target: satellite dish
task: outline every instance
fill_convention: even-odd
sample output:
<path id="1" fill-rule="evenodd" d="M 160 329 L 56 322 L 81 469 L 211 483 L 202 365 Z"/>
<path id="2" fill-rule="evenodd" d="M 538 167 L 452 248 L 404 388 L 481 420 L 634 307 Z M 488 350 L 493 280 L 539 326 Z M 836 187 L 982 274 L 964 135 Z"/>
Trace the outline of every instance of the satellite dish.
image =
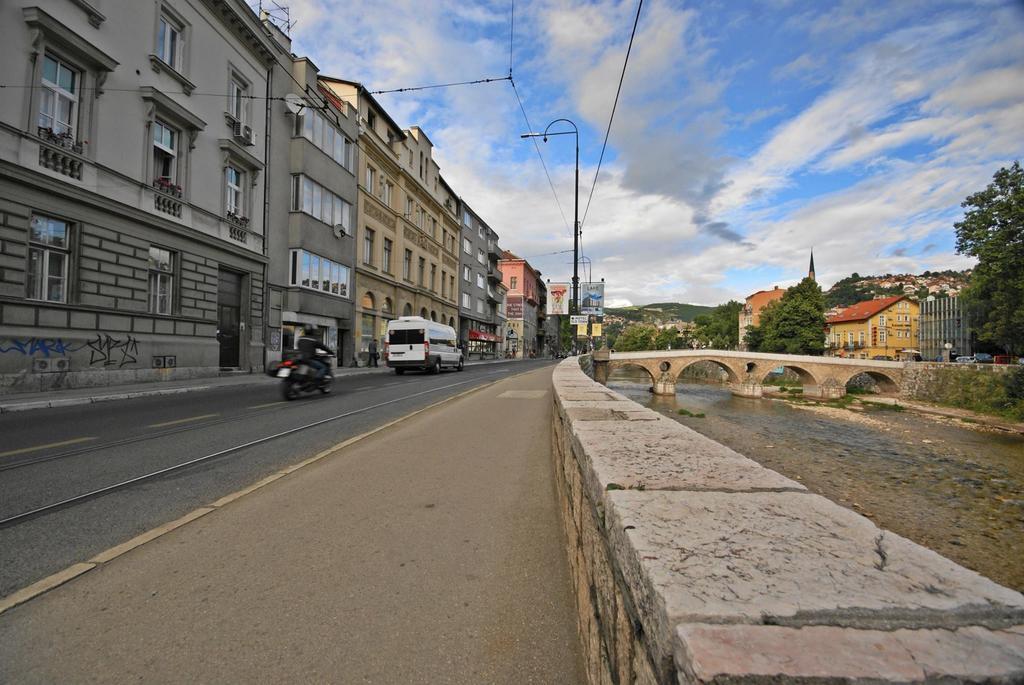
<path id="1" fill-rule="evenodd" d="M 336 238 L 340 239 L 346 236 L 346 232 L 344 226 L 341 224 L 336 224 L 333 228 L 334 234 Z"/>
<path id="2" fill-rule="evenodd" d="M 285 105 L 289 112 L 294 115 L 298 115 L 306 105 L 302 97 L 293 93 L 289 93 L 284 98 Z"/>

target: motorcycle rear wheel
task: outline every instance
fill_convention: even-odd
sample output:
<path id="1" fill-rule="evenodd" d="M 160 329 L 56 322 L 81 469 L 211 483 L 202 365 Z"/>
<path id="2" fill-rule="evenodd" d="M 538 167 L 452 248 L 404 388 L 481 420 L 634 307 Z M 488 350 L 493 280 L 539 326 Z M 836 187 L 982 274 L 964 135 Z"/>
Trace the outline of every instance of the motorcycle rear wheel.
<path id="1" fill-rule="evenodd" d="M 295 399 L 299 396 L 300 392 L 297 386 L 297 383 L 289 379 L 285 379 L 282 385 L 282 395 L 285 401 L 290 401 Z"/>

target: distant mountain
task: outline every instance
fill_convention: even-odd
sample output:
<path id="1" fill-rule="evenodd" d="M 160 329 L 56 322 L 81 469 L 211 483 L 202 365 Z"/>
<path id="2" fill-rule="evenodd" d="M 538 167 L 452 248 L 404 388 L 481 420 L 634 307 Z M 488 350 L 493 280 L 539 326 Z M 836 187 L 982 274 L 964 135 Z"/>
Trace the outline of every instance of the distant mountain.
<path id="1" fill-rule="evenodd" d="M 837 282 L 825 292 L 826 306 L 830 308 L 849 306 L 857 302 L 886 296 L 903 295 L 920 300 L 930 295 L 939 297 L 956 295 L 967 285 L 971 270 L 961 271 L 948 270 L 939 272 L 926 271 L 921 274 L 886 274 L 882 276 L 862 276 L 856 273 Z"/>
<path id="2" fill-rule="evenodd" d="M 709 312 L 715 307 L 681 303 L 668 302 L 664 303 L 654 303 L 641 306 L 619 307 L 605 307 L 606 316 L 619 317 L 627 321 L 665 322 L 678 320 L 690 322 L 698 315 Z"/>

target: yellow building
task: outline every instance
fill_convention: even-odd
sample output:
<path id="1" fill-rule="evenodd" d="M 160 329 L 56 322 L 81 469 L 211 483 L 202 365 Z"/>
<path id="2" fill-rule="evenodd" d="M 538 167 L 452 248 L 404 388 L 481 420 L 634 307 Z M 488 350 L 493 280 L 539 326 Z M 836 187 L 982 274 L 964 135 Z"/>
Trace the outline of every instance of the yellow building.
<path id="1" fill-rule="evenodd" d="M 357 357 L 365 359 L 370 340 L 383 340 L 389 320 L 402 316 L 418 316 L 449 325 L 458 330 L 458 238 L 461 229 L 457 214 L 458 198 L 441 176 L 439 167 L 432 157 L 432 144 L 423 131 L 415 126 L 403 130 L 363 86 L 355 82 L 321 76 L 320 85 L 358 111 L 360 127 L 358 142 L 358 216 L 354 234 L 356 242 L 355 297 L 358 326 L 356 337 Z"/>
<path id="2" fill-rule="evenodd" d="M 831 356 L 866 359 L 877 357 L 888 357 L 894 360 L 911 359 L 918 351 L 919 304 L 903 295 L 860 302 L 844 309 L 827 319 L 827 343 L 826 355 Z"/>

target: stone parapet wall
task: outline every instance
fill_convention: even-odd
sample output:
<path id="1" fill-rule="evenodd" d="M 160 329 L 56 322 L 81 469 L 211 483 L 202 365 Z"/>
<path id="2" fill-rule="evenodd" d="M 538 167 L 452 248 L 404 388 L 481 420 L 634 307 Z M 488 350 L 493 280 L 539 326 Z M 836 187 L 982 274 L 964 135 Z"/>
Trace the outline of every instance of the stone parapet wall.
<path id="1" fill-rule="evenodd" d="M 598 384 L 586 375 L 577 359 L 567 359 L 554 371 L 554 452 L 558 493 L 569 544 L 569 564 L 576 592 L 581 639 L 590 683 L 667 683 L 1024 682 L 1024 597 L 876 525 L 733 451 Z"/>
<path id="2" fill-rule="evenodd" d="M 972 372 L 989 373 L 998 375 L 1007 373 L 1017 367 L 1011 365 L 977 364 L 915 363 L 908 363 L 905 368 L 900 389 L 900 396 L 907 399 L 913 399 L 925 401 L 938 401 L 942 393 L 941 389 L 950 379 L 962 374 Z"/>

